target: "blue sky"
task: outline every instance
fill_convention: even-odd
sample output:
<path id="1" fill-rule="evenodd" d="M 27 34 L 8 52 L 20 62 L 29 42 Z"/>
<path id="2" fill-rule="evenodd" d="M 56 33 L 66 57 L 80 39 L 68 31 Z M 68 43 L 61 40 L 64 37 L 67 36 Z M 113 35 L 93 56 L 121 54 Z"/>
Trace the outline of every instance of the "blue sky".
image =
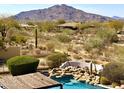
<path id="1" fill-rule="evenodd" d="M 73 7 L 74 7 L 78 9 L 80 9 L 87 12 L 92 13 L 98 14 L 106 16 L 111 16 L 109 17 L 113 16 L 117 16 L 124 17 L 124 4 L 66 4 Z M 25 11 L 37 9 L 42 9 L 47 8 L 54 5 L 55 4 L 1 4 L 0 7 L 0 15 L 6 15 L 4 14 L 10 15 L 14 15 L 22 11 Z"/>

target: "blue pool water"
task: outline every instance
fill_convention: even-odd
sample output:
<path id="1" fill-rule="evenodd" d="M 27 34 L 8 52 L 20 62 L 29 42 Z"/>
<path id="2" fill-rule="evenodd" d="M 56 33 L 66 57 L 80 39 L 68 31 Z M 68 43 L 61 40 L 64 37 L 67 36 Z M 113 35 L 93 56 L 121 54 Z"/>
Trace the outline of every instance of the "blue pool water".
<path id="1" fill-rule="evenodd" d="M 104 89 L 104 88 L 92 85 L 84 83 L 85 82 L 81 82 L 74 80 L 75 79 L 71 76 L 64 76 L 66 77 L 58 78 L 51 78 L 63 84 L 63 88 L 66 89 Z M 57 87 L 55 88 L 53 89 L 60 89 Z"/>

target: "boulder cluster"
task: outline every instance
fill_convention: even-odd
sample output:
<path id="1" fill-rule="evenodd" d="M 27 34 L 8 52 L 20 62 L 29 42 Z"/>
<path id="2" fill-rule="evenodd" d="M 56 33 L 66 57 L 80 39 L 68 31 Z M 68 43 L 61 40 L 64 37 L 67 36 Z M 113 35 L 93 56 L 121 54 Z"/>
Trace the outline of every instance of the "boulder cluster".
<path id="1" fill-rule="evenodd" d="M 124 84 L 123 84 L 119 86 L 114 87 L 117 89 L 124 89 Z"/>
<path id="2" fill-rule="evenodd" d="M 53 69 L 49 71 L 49 77 L 53 77 L 60 78 L 67 75 L 72 75 L 73 76 L 75 80 L 79 81 L 84 82 L 95 85 L 95 84 L 99 84 L 100 80 L 99 81 L 100 78 L 98 73 L 94 71 L 91 73 L 89 68 L 87 67 L 81 68 L 69 66 L 63 69 L 64 68 L 53 68 Z"/>

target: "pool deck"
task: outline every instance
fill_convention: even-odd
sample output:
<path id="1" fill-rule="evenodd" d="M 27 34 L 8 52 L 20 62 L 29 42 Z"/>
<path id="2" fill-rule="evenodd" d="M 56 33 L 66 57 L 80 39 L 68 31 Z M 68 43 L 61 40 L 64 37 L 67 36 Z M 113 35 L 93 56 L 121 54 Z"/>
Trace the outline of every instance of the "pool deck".
<path id="1" fill-rule="evenodd" d="M 112 87 L 108 85 L 96 84 L 96 86 L 102 87 L 106 89 L 115 89 L 113 88 Z"/>
<path id="2" fill-rule="evenodd" d="M 26 74 L 25 75 L 13 76 L 10 74 L 1 74 L 0 77 L 0 85 L 2 88 L 9 89 L 45 89 L 53 87 L 60 87 L 62 90 L 63 86 L 63 85 L 56 81 L 51 79 L 48 77 L 38 72 L 34 73 Z"/>

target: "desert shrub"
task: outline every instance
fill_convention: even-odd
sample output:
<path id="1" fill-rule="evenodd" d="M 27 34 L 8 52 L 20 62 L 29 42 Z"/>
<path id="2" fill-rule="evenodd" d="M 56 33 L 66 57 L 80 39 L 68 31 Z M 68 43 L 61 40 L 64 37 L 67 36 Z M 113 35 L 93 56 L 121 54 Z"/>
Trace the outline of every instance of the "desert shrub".
<path id="1" fill-rule="evenodd" d="M 69 60 L 68 57 L 68 55 L 67 54 L 59 53 L 54 53 L 50 55 L 47 57 L 48 62 L 47 63 L 50 68 L 58 67 L 64 62 Z"/>
<path id="2" fill-rule="evenodd" d="M 85 50 L 90 51 L 94 49 L 100 50 L 104 50 L 107 45 L 108 47 L 111 43 L 116 42 L 117 42 L 118 37 L 117 39 L 116 35 L 117 37 L 115 30 L 109 28 L 105 28 L 101 27 L 99 28 L 97 28 L 96 31 L 96 35 L 94 36 L 89 37 L 85 42 L 84 45 Z"/>
<path id="3" fill-rule="evenodd" d="M 81 24 L 79 25 L 79 29 L 82 30 L 89 28 L 90 24 L 86 23 L 85 24 Z"/>
<path id="4" fill-rule="evenodd" d="M 113 62 L 106 64 L 104 67 L 103 72 L 102 70 L 102 75 L 107 78 L 113 82 L 119 82 L 120 80 L 124 80 L 124 63 L 122 62 Z"/>
<path id="5" fill-rule="evenodd" d="M 119 40 L 118 36 L 117 35 L 113 35 L 111 39 L 111 42 L 117 43 Z"/>
<path id="6" fill-rule="evenodd" d="M 113 28 L 117 31 L 122 30 L 124 25 L 124 22 L 122 21 L 116 20 L 111 21 L 109 22 L 109 26 Z"/>
<path id="7" fill-rule="evenodd" d="M 67 22 L 63 19 L 61 19 L 57 20 L 58 25 L 59 24 L 63 24 Z"/>
<path id="8" fill-rule="evenodd" d="M 49 35 L 45 35 L 45 34 L 41 32 L 39 32 L 38 37 L 39 38 L 42 40 L 51 40 L 53 37 Z M 48 34 L 47 32 L 44 33 Z M 40 35 L 40 33 L 41 33 L 41 34 Z"/>
<path id="9" fill-rule="evenodd" d="M 77 48 L 73 48 L 72 52 L 76 54 L 80 54 L 79 53 L 80 50 Z"/>
<path id="10" fill-rule="evenodd" d="M 113 88 L 117 87 L 115 86 L 120 86 L 120 83 L 116 82 L 113 82 L 112 85 Z"/>
<path id="11" fill-rule="evenodd" d="M 56 26 L 56 23 L 52 21 L 43 21 L 45 22 L 41 22 L 37 23 L 38 27 L 38 29 L 42 32 L 49 32 L 55 30 Z"/>
<path id="12" fill-rule="evenodd" d="M 114 46 L 114 52 L 111 53 L 115 55 L 114 56 L 113 59 L 117 60 L 119 62 L 124 62 L 124 46 Z"/>
<path id="13" fill-rule="evenodd" d="M 27 39 L 27 38 L 23 36 L 16 35 L 11 37 L 11 41 L 13 41 L 17 43 L 26 43 Z"/>
<path id="14" fill-rule="evenodd" d="M 71 41 L 71 39 L 68 35 L 62 34 L 58 35 L 57 34 L 57 38 L 60 42 L 67 43 Z"/>
<path id="15" fill-rule="evenodd" d="M 3 47 L 3 42 L 0 38 L 0 47 Z"/>
<path id="16" fill-rule="evenodd" d="M 91 51 L 93 49 L 101 49 L 103 46 L 104 42 L 101 38 L 97 37 L 91 37 L 93 38 L 89 38 L 89 39 L 85 41 L 84 46 L 85 50 L 87 51 Z"/>
<path id="17" fill-rule="evenodd" d="M 19 35 L 27 37 L 30 37 L 32 32 L 24 31 L 19 31 L 19 32 L 15 34 Z"/>
<path id="18" fill-rule="evenodd" d="M 4 41 L 0 39 L 0 49 L 5 49 L 6 51 L 6 45 L 4 44 L 8 41 L 6 40 Z"/>
<path id="19" fill-rule="evenodd" d="M 100 27 L 102 28 L 98 28 L 96 34 L 97 37 L 99 37 L 104 40 L 105 43 L 111 43 L 112 40 L 113 42 L 113 40 L 116 35 L 116 34 L 115 30 L 114 30 L 110 28 L 105 27 L 107 28 L 103 27 Z"/>
<path id="20" fill-rule="evenodd" d="M 25 74 L 35 72 L 39 63 L 39 60 L 35 58 L 28 56 L 18 56 L 11 58 L 7 60 L 7 65 L 12 75 L 15 75 L 13 76 L 18 75 Z"/>
<path id="21" fill-rule="evenodd" d="M 76 31 L 68 29 L 64 29 L 60 31 L 62 32 L 62 33 L 67 35 L 71 35 Z"/>
<path id="22" fill-rule="evenodd" d="M 28 25 L 34 26 L 36 24 L 32 22 L 27 22 Z"/>
<path id="23" fill-rule="evenodd" d="M 76 59 L 82 59 L 81 55 L 77 54 L 76 54 L 72 56 Z"/>
<path id="24" fill-rule="evenodd" d="M 104 85 L 110 85 L 111 84 L 109 80 L 105 77 L 101 77 L 100 79 L 100 83 Z"/>
<path id="25" fill-rule="evenodd" d="M 47 50 L 52 51 L 54 50 L 55 46 L 55 42 L 47 42 L 46 44 Z"/>
<path id="26" fill-rule="evenodd" d="M 46 50 L 48 48 L 46 46 L 42 46 L 42 45 L 38 47 L 40 50 Z"/>
<path id="27" fill-rule="evenodd" d="M 69 51 L 73 51 L 73 45 L 69 44 L 67 47 L 68 52 Z"/>

